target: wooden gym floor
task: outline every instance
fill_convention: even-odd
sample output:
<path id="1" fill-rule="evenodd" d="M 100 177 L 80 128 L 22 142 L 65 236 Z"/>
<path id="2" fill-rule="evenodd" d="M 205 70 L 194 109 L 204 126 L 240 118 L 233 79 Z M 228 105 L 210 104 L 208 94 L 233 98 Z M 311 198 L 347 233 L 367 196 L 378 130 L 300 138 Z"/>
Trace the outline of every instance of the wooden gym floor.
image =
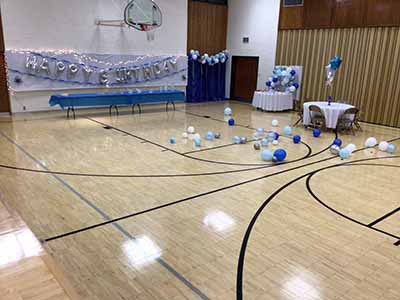
<path id="1" fill-rule="evenodd" d="M 400 156 L 362 148 L 366 137 L 374 136 L 379 140 L 390 140 L 400 148 L 400 129 L 364 124 L 362 133 L 339 135 L 345 144 L 354 143 L 358 149 L 347 162 L 332 156 L 328 149 L 335 136 L 332 132 L 324 132 L 320 138 L 313 138 L 310 130 L 298 126 L 293 132 L 302 136 L 302 144 L 294 144 L 290 138 L 282 137 L 278 146 L 287 149 L 288 156 L 286 164 L 273 165 L 260 161 L 260 152 L 254 150 L 251 142 L 245 145 L 231 145 L 232 135 L 242 135 L 251 138 L 255 128 L 262 127 L 271 131 L 271 119 L 279 119 L 278 131 L 297 120 L 295 113 L 265 113 L 253 110 L 250 105 L 230 102 L 237 126 L 229 127 L 224 121 L 223 110 L 227 103 L 213 103 L 194 105 L 178 105 L 177 111 L 166 113 L 163 106 L 146 106 L 141 115 L 131 115 L 127 108 L 118 116 L 109 116 L 106 109 L 79 110 L 77 120 L 67 120 L 62 112 L 26 114 L 0 118 L 0 192 L 2 202 L 21 216 L 73 288 L 79 299 L 174 299 L 294 299 L 355 300 L 378 299 L 400 299 L 400 183 Z M 191 140 L 182 140 L 181 135 L 190 124 L 203 135 L 209 130 L 221 132 L 222 139 L 204 143 L 200 149 L 194 148 Z M 5 256 L 13 246 L 3 242 L 0 256 L 0 291 L 9 284 L 3 275 L 16 261 Z M 36 296 L 22 296 L 14 299 L 64 299 L 65 295 L 41 295 L 39 287 Z M 178 138 L 175 146 L 168 143 L 170 135 Z M 20 286 L 33 284 L 28 280 L 21 280 Z"/>

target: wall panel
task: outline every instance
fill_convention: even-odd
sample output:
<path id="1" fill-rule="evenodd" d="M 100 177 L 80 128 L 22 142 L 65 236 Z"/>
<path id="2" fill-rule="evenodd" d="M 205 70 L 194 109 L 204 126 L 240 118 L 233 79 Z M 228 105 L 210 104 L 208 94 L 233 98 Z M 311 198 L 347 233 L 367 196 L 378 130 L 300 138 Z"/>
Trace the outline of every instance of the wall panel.
<path id="1" fill-rule="evenodd" d="M 353 104 L 361 109 L 361 118 L 365 121 L 400 127 L 400 86 L 399 82 L 400 68 L 400 27 L 372 27 L 366 28 L 317 29 L 307 30 L 284 30 L 279 32 L 277 55 L 277 65 L 304 65 L 303 83 L 301 99 L 322 100 L 327 99 L 328 95 L 332 95 L 335 100 L 340 99 Z M 336 75 L 334 84 L 331 90 L 325 86 L 325 66 L 331 57 L 339 54 L 343 59 L 342 66 Z"/>
<path id="2" fill-rule="evenodd" d="M 214 54 L 226 49 L 228 9 L 227 5 L 220 5 L 188 0 L 188 41 L 187 50 L 194 49 L 198 50 L 202 53 Z"/>

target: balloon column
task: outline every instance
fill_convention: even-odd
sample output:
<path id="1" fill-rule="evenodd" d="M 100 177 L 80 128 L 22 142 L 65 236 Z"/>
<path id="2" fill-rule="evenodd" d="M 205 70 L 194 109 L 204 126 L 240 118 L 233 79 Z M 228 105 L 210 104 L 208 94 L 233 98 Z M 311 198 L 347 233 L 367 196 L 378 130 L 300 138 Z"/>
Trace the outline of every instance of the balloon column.
<path id="1" fill-rule="evenodd" d="M 334 78 L 337 71 L 340 67 L 342 62 L 341 58 L 338 55 L 330 60 L 330 64 L 326 66 L 326 82 L 327 86 L 331 87 L 333 83 Z"/>
<path id="2" fill-rule="evenodd" d="M 267 88 L 271 90 L 282 92 L 290 92 L 294 93 L 298 90 L 300 86 L 298 82 L 299 80 L 296 70 L 290 67 L 282 66 L 276 66 L 273 71 L 273 73 L 266 83 Z"/>

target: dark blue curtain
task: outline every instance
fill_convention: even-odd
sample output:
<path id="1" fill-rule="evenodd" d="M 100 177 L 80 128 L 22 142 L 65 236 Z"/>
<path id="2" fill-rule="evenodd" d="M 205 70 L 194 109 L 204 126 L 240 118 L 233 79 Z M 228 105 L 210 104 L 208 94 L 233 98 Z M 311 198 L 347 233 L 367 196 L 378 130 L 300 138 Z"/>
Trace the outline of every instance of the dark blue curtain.
<path id="1" fill-rule="evenodd" d="M 188 76 L 187 97 L 188 102 L 222 101 L 225 100 L 225 79 L 226 63 L 220 63 L 213 65 L 206 64 L 202 64 L 197 61 L 189 60 Z"/>

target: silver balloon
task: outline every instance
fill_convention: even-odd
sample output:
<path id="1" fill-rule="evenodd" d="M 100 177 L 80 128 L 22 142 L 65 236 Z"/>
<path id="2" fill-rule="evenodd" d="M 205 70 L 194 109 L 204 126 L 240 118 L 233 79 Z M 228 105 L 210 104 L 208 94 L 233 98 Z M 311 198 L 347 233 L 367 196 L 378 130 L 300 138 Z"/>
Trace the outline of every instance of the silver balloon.
<path id="1" fill-rule="evenodd" d="M 79 66 L 76 64 L 70 64 L 68 67 L 68 77 L 70 78 L 75 77 L 79 70 Z"/>
<path id="2" fill-rule="evenodd" d="M 214 133 L 214 138 L 216 139 L 220 139 L 221 137 L 221 133 Z"/>
<path id="3" fill-rule="evenodd" d="M 43 59 L 40 65 L 39 70 L 40 71 L 42 71 L 48 74 L 49 75 L 50 73 L 49 62 L 47 58 L 43 58 Z"/>
<path id="4" fill-rule="evenodd" d="M 247 142 L 247 138 L 245 137 L 240 137 L 240 143 L 242 144 L 246 144 Z"/>
<path id="5" fill-rule="evenodd" d="M 140 70 L 142 70 L 138 67 L 134 67 L 129 69 L 128 73 L 129 81 L 130 79 L 131 81 L 132 77 L 135 82 L 139 81 Z"/>
<path id="6" fill-rule="evenodd" d="M 128 74 L 128 69 L 126 68 L 120 68 L 116 70 L 116 79 L 118 83 L 127 83 L 130 76 L 130 74 Z"/>
<path id="7" fill-rule="evenodd" d="M 27 56 L 26 58 L 26 62 L 25 66 L 26 68 L 27 69 L 31 71 L 37 71 L 38 64 L 37 61 L 37 56 Z"/>
<path id="8" fill-rule="evenodd" d="M 255 143 L 253 146 L 255 150 L 260 150 L 261 149 L 261 145 L 259 143 Z"/>
<path id="9" fill-rule="evenodd" d="M 332 145 L 330 148 L 330 152 L 334 155 L 338 156 L 340 152 L 340 150 L 341 150 L 339 146 L 335 145 Z"/>
<path id="10" fill-rule="evenodd" d="M 151 67 L 143 67 L 143 71 L 145 80 L 151 80 L 152 76 L 152 71 Z"/>
<path id="11" fill-rule="evenodd" d="M 66 67 L 65 63 L 62 61 L 57 61 L 56 64 L 56 69 L 57 73 L 61 73 L 65 71 Z"/>
<path id="12" fill-rule="evenodd" d="M 166 60 L 164 63 L 164 71 L 165 73 L 169 73 L 170 71 L 170 67 L 169 69 L 168 63 Z"/>
<path id="13" fill-rule="evenodd" d="M 177 61 L 174 57 L 173 59 L 170 59 L 169 62 L 172 67 L 172 68 L 176 73 L 178 70 L 178 66 Z"/>
<path id="14" fill-rule="evenodd" d="M 153 71 L 156 76 L 157 77 L 161 76 L 162 72 L 162 70 L 160 64 L 156 64 L 154 65 L 153 66 Z"/>
<path id="15" fill-rule="evenodd" d="M 108 85 L 109 81 L 109 74 L 107 70 L 100 70 L 99 73 L 99 80 L 102 85 Z"/>
<path id="16" fill-rule="evenodd" d="M 86 66 L 82 68 L 83 73 L 84 77 L 84 79 L 87 83 L 89 81 L 92 74 L 93 74 L 93 70 Z"/>

